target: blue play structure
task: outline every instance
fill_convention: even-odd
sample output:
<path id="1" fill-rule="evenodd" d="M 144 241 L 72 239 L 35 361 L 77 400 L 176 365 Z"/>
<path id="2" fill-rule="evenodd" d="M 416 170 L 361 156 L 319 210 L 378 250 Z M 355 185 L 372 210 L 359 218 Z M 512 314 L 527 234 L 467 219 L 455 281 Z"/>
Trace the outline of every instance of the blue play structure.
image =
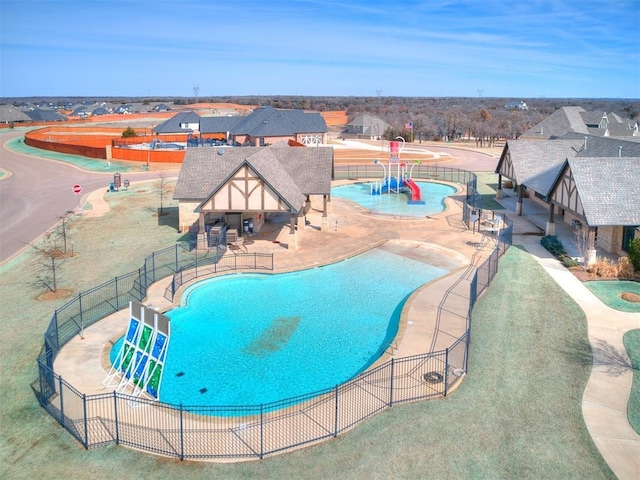
<path id="1" fill-rule="evenodd" d="M 151 399 L 158 400 L 165 360 L 170 338 L 170 325 L 169 318 L 138 302 L 132 301 L 130 305 L 130 317 L 127 330 L 118 354 L 107 376 L 103 382 L 104 387 L 116 387 L 116 392 L 138 397 L 144 394 Z"/>
<path id="2" fill-rule="evenodd" d="M 379 195 L 392 193 L 399 194 L 409 191 L 410 197 L 407 204 L 419 204 L 424 205 L 426 201 L 422 200 L 420 188 L 412 179 L 411 175 L 414 165 L 421 163 L 417 160 L 407 173 L 407 168 L 405 163 L 400 162 L 400 142 L 392 141 L 390 144 L 390 154 L 388 168 L 377 160 L 375 163 L 381 165 L 383 169 L 383 177 L 382 181 L 371 184 L 371 195 Z M 396 171 L 396 176 L 392 174 L 394 167 Z"/>

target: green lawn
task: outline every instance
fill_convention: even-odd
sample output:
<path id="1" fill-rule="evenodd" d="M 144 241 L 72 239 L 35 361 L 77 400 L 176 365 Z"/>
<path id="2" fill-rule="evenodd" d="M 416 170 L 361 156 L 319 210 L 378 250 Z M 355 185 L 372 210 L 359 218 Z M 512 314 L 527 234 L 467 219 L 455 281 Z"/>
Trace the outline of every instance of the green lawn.
<path id="1" fill-rule="evenodd" d="M 628 416 L 629 422 L 634 430 L 640 435 L 640 329 L 627 331 L 623 337 L 623 343 L 630 358 L 633 369 L 633 380 L 631 393 L 628 405 Z"/>
<path id="2" fill-rule="evenodd" d="M 51 302 L 35 300 L 40 291 L 32 285 L 33 265 L 27 252 L 0 269 L 0 296 L 3 300 L 0 372 L 0 478 L 175 479 L 217 478 L 234 479 L 261 478 L 386 479 L 447 478 L 563 478 L 588 479 L 615 478 L 589 437 L 581 415 L 581 398 L 591 368 L 585 316 L 581 310 L 547 275 L 531 256 L 517 248 L 511 248 L 501 261 L 499 273 L 474 310 L 469 374 L 459 388 L 446 398 L 393 407 L 347 434 L 327 443 L 259 461 L 234 464 L 183 462 L 156 457 L 113 445 L 86 451 L 39 406 L 29 384 L 37 375 L 36 360 L 42 344 L 43 334 L 53 311 L 68 299 Z M 175 204 L 165 205 L 172 214 L 160 219 L 154 215 L 157 200 L 150 185 L 141 184 L 124 194 L 111 194 L 112 211 L 101 218 L 80 218 L 72 221 L 69 234 L 74 243 L 75 255 L 61 268 L 61 286 L 78 292 L 139 267 L 147 254 L 177 240 Z"/>

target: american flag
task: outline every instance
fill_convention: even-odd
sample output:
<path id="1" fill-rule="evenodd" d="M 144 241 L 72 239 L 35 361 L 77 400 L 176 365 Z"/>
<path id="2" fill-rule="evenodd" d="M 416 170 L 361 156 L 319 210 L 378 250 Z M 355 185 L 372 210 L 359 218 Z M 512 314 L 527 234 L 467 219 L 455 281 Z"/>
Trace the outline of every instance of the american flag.
<path id="1" fill-rule="evenodd" d="M 412 130 L 413 128 L 413 122 L 408 122 L 406 123 L 405 124 L 405 129 L 408 130 Z"/>

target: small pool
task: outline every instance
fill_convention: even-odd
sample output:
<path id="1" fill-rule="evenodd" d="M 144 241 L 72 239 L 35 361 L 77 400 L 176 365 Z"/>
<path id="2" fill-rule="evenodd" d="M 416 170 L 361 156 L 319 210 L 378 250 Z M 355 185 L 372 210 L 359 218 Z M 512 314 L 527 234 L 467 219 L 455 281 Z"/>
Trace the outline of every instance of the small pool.
<path id="1" fill-rule="evenodd" d="M 456 193 L 457 189 L 449 185 L 432 182 L 416 182 L 421 191 L 421 197 L 425 204 L 408 204 L 409 193 L 387 193 L 380 195 L 371 195 L 371 189 L 372 183 L 356 183 L 331 188 L 331 196 L 348 199 L 377 214 L 406 216 L 411 217 L 424 217 L 442 212 L 445 208 L 445 198 Z"/>
<path id="2" fill-rule="evenodd" d="M 587 288 L 604 303 L 611 308 L 625 312 L 640 313 L 640 303 L 631 301 L 625 299 L 625 293 L 640 296 L 640 283 L 631 281 L 615 280 L 607 280 L 603 281 L 589 281 L 584 283 Z"/>
<path id="3" fill-rule="evenodd" d="M 435 267 L 414 256 L 410 258 L 398 253 L 397 248 L 378 248 L 339 263 L 313 269 L 283 274 L 233 274 L 197 283 L 184 293 L 182 306 L 166 313 L 171 318 L 171 336 L 160 393 L 160 401 L 172 404 L 195 405 L 257 405 L 315 392 L 345 382 L 367 368 L 383 354 L 397 334 L 402 307 L 408 296 L 418 287 L 460 266 L 452 261 L 435 261 Z M 120 340 L 111 351 L 112 363 L 120 347 Z"/>

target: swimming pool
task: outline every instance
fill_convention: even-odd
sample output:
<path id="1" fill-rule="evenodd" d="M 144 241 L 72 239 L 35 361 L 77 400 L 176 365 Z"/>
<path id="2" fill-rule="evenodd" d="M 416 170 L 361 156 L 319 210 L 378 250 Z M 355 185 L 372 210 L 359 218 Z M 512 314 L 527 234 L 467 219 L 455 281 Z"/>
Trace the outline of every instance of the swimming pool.
<path id="1" fill-rule="evenodd" d="M 171 341 L 168 351 L 159 399 L 165 403 L 189 405 L 257 405 L 310 393 L 345 382 L 370 366 L 382 355 L 397 334 L 402 307 L 406 299 L 416 288 L 447 273 L 458 265 L 441 264 L 435 267 L 419 259 L 405 257 L 393 248 L 378 248 L 336 264 L 285 274 L 234 274 L 197 283 L 185 292 L 181 306 L 166 313 L 171 320 Z M 118 341 L 111 352 L 112 363 L 120 346 Z"/>
<path id="2" fill-rule="evenodd" d="M 331 196 L 348 199 L 375 213 L 387 215 L 396 215 L 414 217 L 423 217 L 444 211 L 445 207 L 444 198 L 456 193 L 457 189 L 449 185 L 432 182 L 416 182 L 421 191 L 421 197 L 425 204 L 408 204 L 409 193 L 371 195 L 371 189 L 372 183 L 356 183 L 331 188 Z"/>

